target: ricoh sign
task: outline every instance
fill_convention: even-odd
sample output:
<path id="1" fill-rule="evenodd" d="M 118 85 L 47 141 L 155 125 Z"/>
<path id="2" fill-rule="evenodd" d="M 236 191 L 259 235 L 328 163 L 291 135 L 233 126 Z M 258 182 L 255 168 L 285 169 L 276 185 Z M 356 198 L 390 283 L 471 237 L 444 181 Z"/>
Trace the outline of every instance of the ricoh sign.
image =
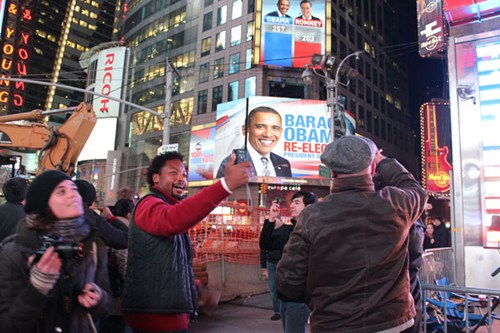
<path id="1" fill-rule="evenodd" d="M 94 91 L 110 97 L 121 98 L 122 92 L 122 87 L 126 55 L 126 47 L 117 47 L 104 50 L 99 53 L 95 80 Z M 120 103 L 109 98 L 103 97 L 94 97 L 93 102 L 93 107 L 98 118 L 119 117 Z"/>

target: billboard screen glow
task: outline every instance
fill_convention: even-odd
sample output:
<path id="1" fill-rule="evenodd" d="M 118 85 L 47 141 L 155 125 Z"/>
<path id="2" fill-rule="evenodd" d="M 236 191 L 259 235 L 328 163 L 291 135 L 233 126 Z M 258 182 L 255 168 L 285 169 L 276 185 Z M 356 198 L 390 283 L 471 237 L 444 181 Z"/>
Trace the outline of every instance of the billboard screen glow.
<path id="1" fill-rule="evenodd" d="M 263 0 L 260 19 L 258 26 L 261 35 L 259 39 L 260 43 L 260 54 L 257 55 L 258 63 L 262 65 L 278 66 L 283 67 L 303 67 L 307 64 L 311 64 L 311 58 L 314 53 L 321 54 L 326 53 L 325 40 L 325 29 L 328 22 L 325 15 L 326 11 L 326 2 L 314 0 L 309 1 L 291 0 Z"/>
<path id="2" fill-rule="evenodd" d="M 122 93 L 123 78 L 125 65 L 126 47 L 117 47 L 104 50 L 99 53 L 96 74 L 96 78 L 94 90 L 99 93 L 121 99 Z M 107 98 L 95 96 L 93 99 L 93 105 L 97 118 L 115 117 L 119 117 L 120 103 L 116 101 Z"/>
<path id="3" fill-rule="evenodd" d="M 236 149 L 247 148 L 247 159 L 252 160 L 256 176 L 266 176 L 259 171 L 259 161 L 253 161 L 258 151 L 268 149 L 271 166 L 275 168 L 270 171 L 268 182 L 278 181 L 282 178 L 326 179 L 319 174 L 320 166 L 320 157 L 324 148 L 331 140 L 331 123 L 325 101 L 269 97 L 250 97 L 247 111 L 247 98 L 218 105 L 216 123 L 203 129 L 193 131 L 191 142 L 189 172 L 190 181 L 200 181 L 218 178 L 223 171 L 223 161 Z M 249 127 L 255 129 L 246 131 L 244 126 L 247 113 L 258 107 L 265 107 L 274 109 L 278 115 L 266 112 L 260 122 L 252 122 Z M 346 111 L 346 126 L 348 134 L 354 134 L 354 117 Z M 267 125 L 267 134 L 262 133 Z"/>
<path id="4" fill-rule="evenodd" d="M 114 150 L 115 146 L 117 122 L 117 118 L 107 118 L 103 119 L 98 119 L 94 128 L 79 156 L 78 161 L 106 159 L 108 155 L 108 150 Z"/>

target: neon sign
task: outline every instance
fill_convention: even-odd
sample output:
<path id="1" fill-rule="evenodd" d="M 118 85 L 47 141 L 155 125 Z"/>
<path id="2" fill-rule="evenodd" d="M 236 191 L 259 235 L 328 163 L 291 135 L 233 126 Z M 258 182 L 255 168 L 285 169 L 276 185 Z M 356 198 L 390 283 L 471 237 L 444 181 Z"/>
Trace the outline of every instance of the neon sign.
<path id="1" fill-rule="evenodd" d="M 32 18 L 31 10 L 27 7 L 20 10 L 16 3 L 10 3 L 7 8 L 7 14 L 4 44 L 0 52 L 0 105 L 3 105 L 3 109 L 10 113 L 14 113 L 8 107 L 21 108 L 24 104 L 24 100 L 25 86 L 24 82 L 17 82 L 11 86 L 9 81 L 3 80 L 1 78 L 8 78 L 12 76 L 21 77 L 27 75 L 27 66 L 30 56 L 28 51 L 31 41 L 30 27 Z M 21 24 L 17 24 L 18 20 Z"/>

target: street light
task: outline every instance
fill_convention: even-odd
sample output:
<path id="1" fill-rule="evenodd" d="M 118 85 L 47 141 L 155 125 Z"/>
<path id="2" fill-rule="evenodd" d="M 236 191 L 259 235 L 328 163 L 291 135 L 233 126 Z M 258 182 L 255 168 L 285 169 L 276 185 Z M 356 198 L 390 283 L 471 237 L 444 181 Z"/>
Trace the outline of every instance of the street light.
<path id="1" fill-rule="evenodd" d="M 172 114 L 171 110 L 172 96 L 173 85 L 174 73 L 178 78 L 182 78 L 180 74 L 167 57 L 166 60 L 166 88 L 164 106 L 164 111 L 162 115 L 164 130 L 163 128 L 162 146 L 165 146 L 169 144 L 170 134 L 170 122 Z"/>
<path id="2" fill-rule="evenodd" d="M 336 60 L 334 56 L 330 55 L 324 55 L 314 54 L 311 60 L 312 65 L 307 65 L 301 77 L 305 85 L 311 85 L 313 81 L 313 76 L 316 75 L 325 79 L 327 91 L 327 105 L 331 119 L 331 141 L 338 137 L 342 136 L 346 134 L 345 119 L 345 115 L 344 108 L 339 108 L 338 95 L 338 85 L 348 86 L 350 82 L 350 78 L 354 77 L 359 73 L 351 68 L 347 73 L 347 82 L 340 82 L 340 76 L 341 70 L 346 61 L 352 57 L 356 57 L 356 61 L 363 52 L 364 51 L 358 51 L 346 56 L 339 64 L 335 72 L 335 74 L 332 79 L 328 73 L 328 69 L 333 68 Z M 322 74 L 316 71 L 316 67 L 320 67 Z"/>

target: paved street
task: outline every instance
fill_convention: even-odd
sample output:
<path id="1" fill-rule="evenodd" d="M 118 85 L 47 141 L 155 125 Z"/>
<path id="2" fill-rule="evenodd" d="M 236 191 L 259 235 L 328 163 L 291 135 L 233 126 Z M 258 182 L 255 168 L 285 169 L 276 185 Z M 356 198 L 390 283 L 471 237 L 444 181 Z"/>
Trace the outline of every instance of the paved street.
<path id="1" fill-rule="evenodd" d="M 201 315 L 196 323 L 190 324 L 189 333 L 253 333 L 257 332 L 262 333 L 279 333 L 283 332 L 281 321 L 272 321 L 269 319 L 273 313 L 271 301 L 269 293 L 262 294 L 250 297 L 238 298 L 229 302 L 222 303 L 209 315 Z M 495 320 L 491 332 L 500 332 L 500 320 Z M 476 332 L 481 333 L 489 332 L 487 327 L 482 327 Z"/>
<path id="2" fill-rule="evenodd" d="M 222 303 L 209 315 L 201 315 L 198 321 L 190 326 L 189 332 L 192 333 L 252 333 L 258 332 L 265 333 L 276 333 L 283 332 L 281 321 L 271 321 L 270 318 L 273 314 L 271 299 L 269 293 L 262 294 L 250 297 L 238 298 L 229 302 Z"/>

